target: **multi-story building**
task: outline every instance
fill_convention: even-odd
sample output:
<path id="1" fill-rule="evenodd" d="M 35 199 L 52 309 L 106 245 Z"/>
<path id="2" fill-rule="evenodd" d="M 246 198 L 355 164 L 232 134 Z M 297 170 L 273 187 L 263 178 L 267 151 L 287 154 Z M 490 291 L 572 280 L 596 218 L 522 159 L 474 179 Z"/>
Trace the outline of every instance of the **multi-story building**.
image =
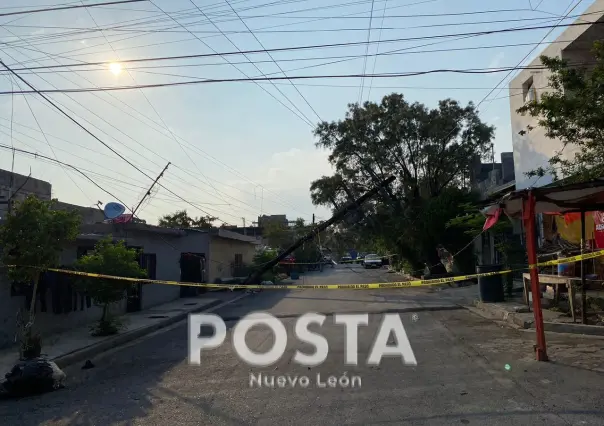
<path id="1" fill-rule="evenodd" d="M 537 119 L 532 117 L 528 114 L 520 114 L 515 112 L 526 103 L 535 100 L 548 91 L 550 71 L 543 69 L 524 69 L 511 81 L 509 87 L 516 188 L 523 189 L 533 186 L 543 186 L 552 183 L 551 173 L 539 178 L 527 178 L 526 173 L 539 167 L 548 168 L 548 160 L 557 152 L 563 149 L 561 141 L 548 138 L 545 134 L 545 130 L 537 125 Z M 593 63 L 594 59 L 592 51 L 594 41 L 604 39 L 604 25 L 600 25 L 604 20 L 604 0 L 595 0 L 592 5 L 574 22 L 579 24 L 588 23 L 599 23 L 594 25 L 582 25 L 570 26 L 555 40 L 546 48 L 527 66 L 535 68 L 543 65 L 539 56 L 559 57 L 577 65 Z M 566 146 L 562 152 L 563 156 L 567 158 L 572 158 L 577 149 L 572 146 Z M 531 131 L 521 134 L 528 126 L 535 127 Z"/>
<path id="2" fill-rule="evenodd" d="M 46 200 L 51 200 L 51 183 L 23 175 L 0 169 L 0 219 L 5 216 L 8 210 L 8 204 L 10 199 L 14 202 L 21 201 L 32 194 L 41 199 Z"/>

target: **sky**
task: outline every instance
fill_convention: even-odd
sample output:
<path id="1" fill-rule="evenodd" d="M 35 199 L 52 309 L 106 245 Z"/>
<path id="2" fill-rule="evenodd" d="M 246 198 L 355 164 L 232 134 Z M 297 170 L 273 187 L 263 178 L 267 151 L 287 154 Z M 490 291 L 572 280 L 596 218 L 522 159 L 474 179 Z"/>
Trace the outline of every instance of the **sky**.
<path id="1" fill-rule="evenodd" d="M 286 214 L 289 218 L 328 219 L 331 211 L 311 204 L 309 189 L 311 181 L 333 172 L 327 160 L 329 153 L 316 148 L 313 127 L 321 120 L 342 120 L 350 102 L 376 101 L 393 92 L 403 93 L 407 100 L 435 107 L 440 99 L 453 98 L 463 103 L 480 103 L 480 119 L 496 127 L 495 155 L 512 150 L 508 83 L 516 73 L 503 72 L 487 74 L 440 73 L 392 78 L 318 78 L 249 82 L 222 82 L 127 90 L 45 94 L 66 116 L 38 94 L 0 94 L 0 168 L 51 182 L 54 199 L 85 206 L 116 201 L 134 208 L 169 161 L 168 168 L 136 214 L 152 224 L 161 216 L 185 208 L 192 216 L 211 215 L 221 219 L 216 224 L 249 225 L 261 214 Z M 100 88 L 180 82 L 207 79 L 239 79 L 249 77 L 318 76 L 399 73 L 430 70 L 516 67 L 528 53 L 525 64 L 538 55 L 548 41 L 555 39 L 564 28 L 515 31 L 485 35 L 427 38 L 440 35 L 553 25 L 571 8 L 579 3 L 563 23 L 570 23 L 593 2 L 586 0 L 514 0 L 485 2 L 476 0 L 158 0 L 29 14 L 1 16 L 12 12 L 39 8 L 99 3 L 107 0 L 65 2 L 4 0 L 0 7 L 0 59 L 18 75 L 37 89 Z M 0 92 L 29 89 L 13 74 L 0 70 Z M 113 73 L 107 64 L 136 59 L 201 54 L 213 56 L 161 61 L 123 62 L 119 73 Z M 355 45 L 241 54 L 235 52 L 343 43 Z M 69 167 L 37 156 L 15 152 L 1 146 L 13 147 L 55 159 L 83 171 L 91 180 Z M 417 16 L 456 13 L 452 16 Z M 69 116 L 88 130 L 81 129 Z"/>

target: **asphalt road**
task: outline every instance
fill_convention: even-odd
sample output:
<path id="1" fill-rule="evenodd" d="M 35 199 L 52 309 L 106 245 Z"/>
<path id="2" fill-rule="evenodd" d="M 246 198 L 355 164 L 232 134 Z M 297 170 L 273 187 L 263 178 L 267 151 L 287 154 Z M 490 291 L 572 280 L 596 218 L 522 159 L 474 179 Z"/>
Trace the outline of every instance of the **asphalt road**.
<path id="1" fill-rule="evenodd" d="M 602 374 L 576 367 L 576 362 L 562 357 L 558 363 L 535 363 L 531 352 L 533 335 L 505 328 L 463 309 L 450 310 L 465 289 L 451 289 L 430 293 L 423 289 L 324 291 L 319 290 L 269 291 L 249 295 L 215 312 L 227 320 L 228 338 L 222 346 L 203 353 L 201 365 L 192 367 L 187 361 L 187 324 L 179 324 L 95 359 L 96 368 L 82 371 L 77 365 L 68 369 L 68 388 L 50 394 L 19 400 L 0 401 L 0 425 L 196 425 L 458 425 L 604 425 L 604 412 L 602 408 Z M 237 356 L 229 338 L 236 319 L 257 310 L 267 311 L 281 318 L 289 332 L 285 356 L 270 367 L 250 367 Z M 406 366 L 397 358 L 384 358 L 379 366 L 365 365 L 383 313 L 400 311 L 418 366 Z M 292 333 L 296 315 L 312 311 L 330 314 L 320 331 L 329 342 L 329 356 L 323 364 L 312 368 L 295 364 L 292 360 L 296 348 L 311 353 Z M 370 313 L 370 325 L 359 329 L 359 366 L 344 365 L 345 333 L 343 327 L 334 325 L 331 313 Z M 327 283 L 363 283 L 393 280 L 392 275 L 381 271 L 365 271 L 357 267 L 345 268 L 340 267 L 300 279 L 308 284 Z M 251 350 L 266 352 L 272 346 L 272 333 L 262 328 L 253 328 L 245 339 Z M 576 355 L 603 362 L 604 346 L 600 340 L 588 345 L 577 340 L 590 354 Z M 328 386 L 328 376 L 339 378 L 345 374 L 361 378 L 353 386 Z M 250 377 L 275 377 L 275 387 L 250 385 Z M 303 377 L 308 377 L 309 385 L 303 388 L 298 381 Z M 279 375 L 286 380 L 284 388 L 277 385 Z M 556 342 L 572 347 L 566 338 Z"/>

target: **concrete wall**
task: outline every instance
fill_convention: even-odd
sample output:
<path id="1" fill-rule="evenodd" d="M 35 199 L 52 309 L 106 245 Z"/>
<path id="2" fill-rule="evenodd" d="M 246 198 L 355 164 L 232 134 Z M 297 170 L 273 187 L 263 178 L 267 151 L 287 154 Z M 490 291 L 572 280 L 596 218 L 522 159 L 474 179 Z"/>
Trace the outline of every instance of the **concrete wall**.
<path id="1" fill-rule="evenodd" d="M 232 265 L 235 260 L 235 254 L 242 254 L 243 263 L 247 265 L 251 264 L 256 251 L 255 245 L 249 242 L 216 236 L 212 236 L 210 242 L 210 247 L 208 261 L 209 274 L 208 278 L 208 282 L 212 283 L 218 278 L 228 278 L 233 276 Z"/>
<path id="2" fill-rule="evenodd" d="M 563 147 L 560 141 L 547 138 L 544 129 L 537 126 L 537 120 L 529 115 L 520 115 L 515 111 L 525 104 L 525 96 L 527 89 L 527 84 L 531 81 L 536 91 L 537 99 L 547 91 L 549 72 L 545 70 L 534 70 L 524 69 L 509 84 L 511 122 L 513 143 L 516 189 L 523 189 L 534 185 L 538 179 L 537 186 L 547 185 L 553 181 L 551 175 L 540 178 L 527 178 L 525 174 L 529 171 L 541 166 L 548 168 L 548 160 Z M 593 59 L 589 51 L 594 40 L 604 38 L 604 25 L 590 25 L 569 27 L 556 39 L 556 43 L 551 44 L 541 52 L 539 56 L 560 57 L 574 62 Z M 594 22 L 603 20 L 604 10 L 604 0 L 596 0 L 576 22 Z M 568 146 L 564 149 L 563 153 L 566 158 L 572 158 L 577 148 Z M 527 124 L 536 128 L 524 135 L 519 135 L 520 130 L 526 130 Z M 541 59 L 537 58 L 528 65 L 533 66 L 541 66 Z"/>
<path id="3" fill-rule="evenodd" d="M 80 215 L 82 219 L 82 224 L 90 224 L 101 223 L 105 218 L 104 213 L 96 207 L 87 207 L 75 205 L 63 202 L 58 202 L 54 205 L 56 210 L 73 210 L 77 211 Z"/>

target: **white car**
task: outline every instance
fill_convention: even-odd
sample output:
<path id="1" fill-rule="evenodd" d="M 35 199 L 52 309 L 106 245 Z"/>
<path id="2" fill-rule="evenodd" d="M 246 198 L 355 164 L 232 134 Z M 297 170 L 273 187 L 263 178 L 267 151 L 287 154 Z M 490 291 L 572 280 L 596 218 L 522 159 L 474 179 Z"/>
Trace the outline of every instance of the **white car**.
<path id="1" fill-rule="evenodd" d="M 369 254 L 365 256 L 364 260 L 363 265 L 365 269 L 372 268 L 381 268 L 382 266 L 382 258 L 376 254 Z"/>

